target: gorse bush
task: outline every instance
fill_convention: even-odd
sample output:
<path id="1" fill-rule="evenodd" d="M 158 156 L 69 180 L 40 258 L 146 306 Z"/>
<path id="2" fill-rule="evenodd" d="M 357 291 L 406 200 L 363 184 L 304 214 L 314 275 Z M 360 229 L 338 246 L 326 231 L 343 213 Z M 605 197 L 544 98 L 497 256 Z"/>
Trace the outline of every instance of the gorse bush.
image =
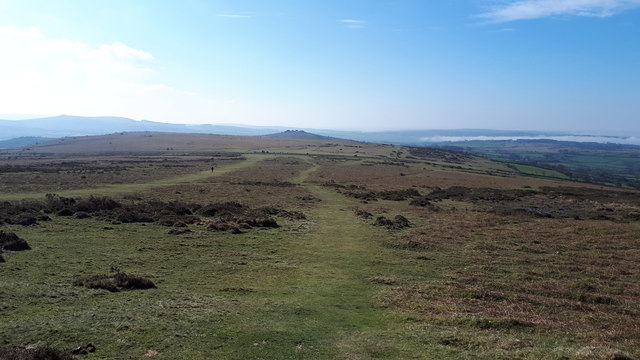
<path id="1" fill-rule="evenodd" d="M 40 347 L 27 349 L 23 348 L 18 348 L 0 349 L 0 360 L 71 360 L 76 359 L 71 354 L 52 348 L 44 346 L 46 347 Z"/>
<path id="2" fill-rule="evenodd" d="M 84 286 L 91 289 L 103 289 L 112 292 L 117 292 L 121 290 L 139 290 L 156 288 L 155 284 L 150 279 L 137 275 L 131 274 L 127 274 L 123 272 L 118 272 L 118 273 L 110 275 L 103 274 L 80 278 L 74 281 L 74 285 L 79 286 Z"/>

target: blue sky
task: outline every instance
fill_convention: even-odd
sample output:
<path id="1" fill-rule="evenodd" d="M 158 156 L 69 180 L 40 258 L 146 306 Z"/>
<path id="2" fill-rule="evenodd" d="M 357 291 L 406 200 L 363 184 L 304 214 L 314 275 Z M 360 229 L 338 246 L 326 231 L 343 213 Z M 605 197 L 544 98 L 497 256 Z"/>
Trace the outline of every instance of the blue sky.
<path id="1" fill-rule="evenodd" d="M 0 114 L 83 115 L 93 116 L 108 115 L 177 123 L 225 123 L 345 129 L 416 129 L 473 128 L 592 131 L 610 133 L 640 133 L 640 0 L 465 0 L 379 1 L 349 0 L 117 1 L 60 1 L 0 0 Z"/>

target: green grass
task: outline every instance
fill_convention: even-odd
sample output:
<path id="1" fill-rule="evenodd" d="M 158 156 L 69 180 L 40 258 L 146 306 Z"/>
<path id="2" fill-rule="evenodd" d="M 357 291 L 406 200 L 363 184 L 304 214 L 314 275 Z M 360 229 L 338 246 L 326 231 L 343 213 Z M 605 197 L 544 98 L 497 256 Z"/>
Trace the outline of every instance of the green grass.
<path id="1" fill-rule="evenodd" d="M 391 250 L 381 247 L 379 230 L 358 221 L 349 211 L 340 209 L 345 205 L 341 196 L 314 187 L 312 191 L 327 205 L 312 212 L 308 230 L 279 229 L 254 230 L 240 236 L 197 230 L 193 235 L 167 236 L 165 227 L 154 225 L 143 226 L 131 224 L 111 225 L 92 219 L 77 220 L 59 217 L 41 227 L 11 228 L 29 241 L 34 250 L 8 254 L 1 269 L 3 308 L 0 335 L 3 346 L 44 341 L 56 347 L 67 348 L 90 342 L 99 348 L 92 358 L 139 357 L 150 349 L 162 352 L 160 358 L 332 358 L 356 356 L 402 358 L 421 358 L 420 352 L 395 321 L 397 316 L 376 306 L 374 294 L 378 285 L 370 282 L 370 275 L 399 261 Z M 73 280 L 79 277 L 109 272 L 113 268 L 150 277 L 159 289 L 113 293 L 73 286 Z"/>
<path id="2" fill-rule="evenodd" d="M 564 174 L 554 170 L 545 169 L 533 166 L 520 164 L 511 164 L 516 170 L 524 174 L 529 175 L 546 177 L 560 179 L 569 181 L 570 177 Z"/>
<path id="3" fill-rule="evenodd" d="M 17 346 L 42 342 L 64 350 L 91 343 L 98 349 L 86 359 L 140 358 L 151 349 L 158 352 L 157 359 L 538 359 L 606 358 L 620 349 L 630 352 L 637 348 L 633 330 L 615 342 L 603 344 L 594 329 L 556 325 L 566 319 L 590 325 L 594 322 L 630 326 L 625 314 L 637 314 L 637 306 L 633 302 L 607 303 L 608 299 L 633 300 L 635 273 L 629 271 L 637 245 L 627 237 L 636 230 L 631 225 L 597 226 L 592 223 L 533 222 L 464 210 L 445 210 L 437 212 L 407 206 L 407 202 L 379 201 L 366 204 L 307 181 L 323 165 L 303 156 L 311 167 L 286 175 L 319 200 L 304 208 L 308 220 L 279 220 L 281 228 L 248 230 L 241 234 L 207 231 L 202 225 L 190 225 L 193 234 L 167 235 L 169 228 L 154 224 L 112 224 L 99 220 L 52 216 L 53 221 L 29 227 L 3 226 L 28 241 L 33 250 L 2 253 L 7 262 L 0 265 L 0 347 Z M 112 292 L 72 285 L 76 278 L 119 271 L 149 277 L 158 289 Z M 212 187 L 221 185 L 203 181 L 212 176 L 209 170 L 146 184 L 126 184 L 103 188 L 101 195 L 131 193 L 143 197 L 168 186 L 193 182 Z M 388 231 L 354 215 L 355 206 L 389 218 L 404 213 L 415 226 L 406 232 Z M 263 154 L 218 170 L 214 175 L 240 173 L 256 163 L 267 172 Z M 397 238 L 416 230 L 424 240 L 424 247 L 408 249 L 397 246 Z M 579 293 L 593 285 L 604 289 L 601 294 Z M 271 194 L 254 192 L 252 196 L 270 198 Z M 95 188 L 81 194 L 98 194 Z M 579 310 L 591 306 L 598 311 Z M 25 194 L 8 194 L 17 198 Z"/>
<path id="4" fill-rule="evenodd" d="M 556 142 L 544 142 L 520 140 L 518 141 L 471 141 L 447 143 L 446 146 L 453 146 L 468 152 L 511 163 L 529 164 L 533 166 L 558 167 L 559 172 L 569 176 L 572 180 L 637 189 L 640 185 L 637 168 L 637 160 L 640 153 L 640 147 L 634 146 L 597 145 L 586 143 Z M 525 169 L 523 173 L 541 176 L 539 170 L 531 169 Z M 566 179 L 566 177 L 557 177 L 555 173 L 550 176 L 560 179 Z"/>

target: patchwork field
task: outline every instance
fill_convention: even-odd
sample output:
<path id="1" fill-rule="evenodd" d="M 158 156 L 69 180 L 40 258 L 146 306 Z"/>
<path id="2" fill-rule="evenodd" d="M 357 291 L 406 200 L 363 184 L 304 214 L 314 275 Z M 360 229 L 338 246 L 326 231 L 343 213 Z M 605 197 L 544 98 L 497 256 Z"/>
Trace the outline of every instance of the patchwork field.
<path id="1" fill-rule="evenodd" d="M 37 358 L 36 353 L 81 359 L 403 359 L 631 359 L 640 357 L 640 192 L 526 176 L 502 164 L 475 156 L 445 151 L 339 141 L 278 139 L 182 134 L 121 134 L 76 138 L 0 153 L 0 359 Z"/>

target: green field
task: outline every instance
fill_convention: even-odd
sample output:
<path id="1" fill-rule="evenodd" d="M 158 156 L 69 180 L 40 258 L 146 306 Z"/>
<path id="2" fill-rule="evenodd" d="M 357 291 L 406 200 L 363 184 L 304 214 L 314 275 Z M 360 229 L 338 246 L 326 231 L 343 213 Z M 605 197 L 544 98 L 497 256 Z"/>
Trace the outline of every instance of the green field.
<path id="1" fill-rule="evenodd" d="M 518 169 L 523 169 L 523 173 L 531 175 L 546 176 L 604 185 L 640 189 L 640 147 L 629 145 L 603 144 L 568 142 L 545 140 L 520 140 L 516 141 L 471 141 L 443 143 L 439 147 L 467 152 L 510 163 Z M 543 171 L 532 169 L 531 166 L 547 170 L 546 175 L 542 175 Z"/>
<path id="2" fill-rule="evenodd" d="M 564 174 L 557 171 L 545 169 L 528 165 L 516 164 L 511 164 L 515 169 L 521 173 L 529 175 L 545 177 L 561 179 L 569 181 L 570 177 Z"/>

